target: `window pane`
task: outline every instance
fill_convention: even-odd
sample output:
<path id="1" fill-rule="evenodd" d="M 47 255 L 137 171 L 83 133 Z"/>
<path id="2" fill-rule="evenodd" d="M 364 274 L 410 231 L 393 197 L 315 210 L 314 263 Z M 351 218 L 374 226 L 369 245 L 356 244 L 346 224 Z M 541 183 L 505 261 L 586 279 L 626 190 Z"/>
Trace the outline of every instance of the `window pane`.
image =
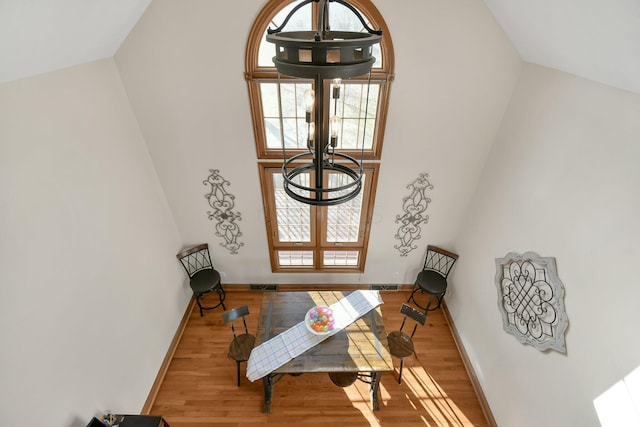
<path id="1" fill-rule="evenodd" d="M 278 261 L 279 265 L 284 266 L 313 266 L 313 251 L 277 251 Z"/>
<path id="2" fill-rule="evenodd" d="M 287 83 L 281 82 L 281 91 L 283 119 L 285 143 L 285 148 L 298 149 L 306 149 L 308 130 L 305 115 L 303 98 L 305 90 L 312 88 L 310 83 Z M 261 97 L 263 108 L 264 120 L 267 148 L 272 149 L 282 148 L 280 129 L 280 119 L 278 103 L 278 85 L 275 83 L 260 83 Z"/>
<path id="3" fill-rule="evenodd" d="M 275 196 L 276 213 L 278 236 L 279 242 L 311 242 L 311 237 L 310 210 L 310 206 L 296 201 L 287 195 L 283 188 L 283 178 L 281 174 L 277 173 L 272 173 Z M 308 174 L 302 174 L 298 178 L 309 180 Z M 305 192 L 297 191 L 306 196 Z M 308 182 L 303 182 L 304 185 L 308 185 Z"/>
<path id="4" fill-rule="evenodd" d="M 333 2 L 329 8 L 329 22 L 331 26 L 331 30 L 338 31 L 343 31 L 366 32 L 366 31 L 359 19 L 347 8 L 341 4 Z M 373 66 L 375 68 L 380 68 L 382 65 L 382 54 L 378 43 L 373 48 L 373 54 L 376 60 Z M 363 14 L 361 14 L 370 28 L 376 29 Z"/>
<path id="5" fill-rule="evenodd" d="M 304 30 L 311 30 L 311 5 L 309 4 L 297 11 L 285 27 L 285 31 Z M 258 52 L 258 66 L 265 67 L 272 67 L 274 66 L 272 58 L 275 56 L 275 45 L 266 41 L 266 29 L 265 29 Z M 279 27 L 283 22 L 287 15 L 297 3 L 297 2 L 284 7 L 279 13 L 277 13 L 268 26 L 272 29 Z"/>
<path id="6" fill-rule="evenodd" d="M 373 146 L 373 137 L 376 124 L 380 84 L 372 83 L 369 88 L 369 96 L 367 104 L 367 84 L 342 84 L 341 96 L 337 103 L 336 107 L 337 115 L 342 117 L 342 128 L 339 133 L 338 144 L 338 149 L 362 149 L 364 139 L 364 150 L 371 150 Z"/>
<path id="7" fill-rule="evenodd" d="M 358 242 L 359 238 L 360 225 L 362 206 L 362 196 L 363 190 L 353 199 L 347 202 L 332 206 L 328 206 L 327 211 L 327 224 L 326 241 L 331 243 L 340 242 Z M 331 173 L 329 176 L 329 184 L 330 188 L 335 188 L 346 184 L 353 181 L 350 177 L 342 174 Z M 363 189 L 366 176 L 363 176 L 362 181 Z M 338 193 L 344 194 L 347 190 Z"/>
<path id="8" fill-rule="evenodd" d="M 358 262 L 359 251 L 323 251 L 323 266 L 357 266 Z"/>

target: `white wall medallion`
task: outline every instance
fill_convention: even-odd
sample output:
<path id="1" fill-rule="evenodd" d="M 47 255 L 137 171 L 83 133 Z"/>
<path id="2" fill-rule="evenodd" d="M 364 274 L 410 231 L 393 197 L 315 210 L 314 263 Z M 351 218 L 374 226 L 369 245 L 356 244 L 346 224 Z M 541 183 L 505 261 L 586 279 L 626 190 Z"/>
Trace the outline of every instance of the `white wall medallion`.
<path id="1" fill-rule="evenodd" d="M 420 173 L 417 179 L 406 186 L 411 190 L 411 194 L 403 199 L 402 207 L 403 211 L 403 215 L 396 215 L 395 223 L 401 223 L 394 237 L 401 242 L 393 247 L 398 249 L 401 256 L 406 256 L 411 251 L 417 248 L 413 241 L 421 238 L 421 229 L 420 224 L 426 224 L 430 218 L 425 212 L 431 200 L 427 195 L 425 191 L 433 189 L 433 185 L 427 179 L 428 173 Z"/>
<path id="2" fill-rule="evenodd" d="M 235 196 L 227 192 L 225 186 L 229 186 L 230 182 L 225 179 L 219 174 L 219 170 L 209 169 L 210 174 L 203 184 L 210 186 L 209 193 L 204 195 L 213 211 L 207 211 L 208 218 L 213 221 L 216 221 L 215 229 L 216 229 L 215 235 L 222 238 L 223 242 L 219 244 L 228 250 L 233 255 L 237 254 L 239 248 L 245 244 L 240 242 L 237 239 L 242 236 L 237 221 L 241 221 L 241 214 L 233 210 L 235 206 Z"/>
<path id="3" fill-rule="evenodd" d="M 498 292 L 498 306 L 503 318 L 503 327 L 505 331 L 515 336 L 520 342 L 530 344 L 542 352 L 551 349 L 566 354 L 565 333 L 568 323 L 564 307 L 564 287 L 557 275 L 555 258 L 549 257 L 541 257 L 532 251 L 521 254 L 510 252 L 503 258 L 496 258 L 496 271 L 495 282 Z"/>

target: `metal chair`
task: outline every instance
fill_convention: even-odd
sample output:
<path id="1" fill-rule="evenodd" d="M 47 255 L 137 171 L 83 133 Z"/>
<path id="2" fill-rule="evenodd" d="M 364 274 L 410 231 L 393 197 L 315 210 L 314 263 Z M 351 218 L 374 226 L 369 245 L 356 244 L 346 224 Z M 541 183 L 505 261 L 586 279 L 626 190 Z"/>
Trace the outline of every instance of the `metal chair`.
<path id="1" fill-rule="evenodd" d="M 234 338 L 230 344 L 228 353 L 228 357 L 236 361 L 237 367 L 237 385 L 240 386 L 240 364 L 247 361 L 255 344 L 255 336 L 250 334 L 249 334 L 246 322 L 245 316 L 249 314 L 249 308 L 245 305 L 230 310 L 223 313 L 222 316 L 223 321 L 230 324 Z M 238 333 L 234 325 L 234 321 L 242 317 L 242 322 L 244 326 L 244 333 Z"/>
<path id="2" fill-rule="evenodd" d="M 427 252 L 423 269 L 418 275 L 407 303 L 412 301 L 415 305 L 425 311 L 425 312 L 435 310 L 441 307 L 442 300 L 447 290 L 447 278 L 451 269 L 458 258 L 457 254 L 448 251 L 429 244 L 427 248 Z M 415 298 L 416 291 L 422 294 L 429 293 L 429 300 L 428 304 L 424 305 L 419 304 Z M 431 309 L 434 297 L 437 299 L 437 305 Z"/>
<path id="3" fill-rule="evenodd" d="M 387 336 L 389 351 L 392 355 L 400 359 L 400 365 L 398 377 L 398 384 L 401 384 L 403 365 L 404 359 L 412 354 L 415 354 L 413 338 L 419 324 L 424 325 L 427 315 L 406 304 L 403 304 L 400 311 L 404 315 L 400 329 L 397 331 L 390 332 Z M 411 318 L 415 323 L 410 336 L 403 331 L 407 318 Z"/>
<path id="4" fill-rule="evenodd" d="M 200 311 L 200 315 L 203 316 L 203 310 L 211 310 L 221 306 L 225 310 L 224 300 L 226 296 L 222 286 L 219 272 L 214 269 L 211 260 L 207 243 L 180 251 L 176 256 L 180 261 L 190 279 L 190 285 Z M 203 306 L 201 300 L 205 294 L 215 290 L 218 293 L 219 303 L 212 306 Z"/>

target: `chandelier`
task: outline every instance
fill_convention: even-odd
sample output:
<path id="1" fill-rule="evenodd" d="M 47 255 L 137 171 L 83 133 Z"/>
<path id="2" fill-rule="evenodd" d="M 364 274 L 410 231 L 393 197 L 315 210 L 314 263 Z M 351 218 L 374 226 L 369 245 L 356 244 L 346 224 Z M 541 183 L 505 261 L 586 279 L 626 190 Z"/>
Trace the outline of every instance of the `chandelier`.
<path id="1" fill-rule="evenodd" d="M 284 160 L 282 171 L 285 192 L 293 199 L 309 205 L 328 206 L 346 202 L 356 197 L 362 190 L 364 138 L 362 143 L 360 161 L 350 155 L 337 151 L 342 120 L 338 113 L 337 107 L 343 80 L 368 74 L 364 106 L 366 123 L 371 72 L 375 59 L 372 55 L 372 45 L 379 43 L 382 37 L 382 31 L 371 29 L 357 9 L 343 0 L 303 0 L 290 11 L 279 28 L 267 30 L 266 40 L 275 44 L 275 55 L 273 59 L 278 75 L 278 102 L 280 121 L 280 134 Z M 282 114 L 281 75 L 301 79 L 313 80 L 313 88 L 304 92 L 307 133 L 307 150 L 287 158 Z M 329 3 L 338 3 L 344 6 L 358 18 L 366 32 L 344 31 L 332 31 L 329 22 Z M 316 31 L 282 31 L 292 16 L 301 8 L 310 3 L 319 3 Z M 325 170 L 338 176 L 332 184 L 325 174 Z"/>

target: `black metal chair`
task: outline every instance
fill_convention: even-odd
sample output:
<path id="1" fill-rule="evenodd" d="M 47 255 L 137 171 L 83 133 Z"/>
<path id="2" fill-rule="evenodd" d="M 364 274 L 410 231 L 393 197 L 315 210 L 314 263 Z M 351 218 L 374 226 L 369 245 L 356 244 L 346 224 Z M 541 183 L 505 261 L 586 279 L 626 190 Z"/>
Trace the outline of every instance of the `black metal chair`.
<path id="1" fill-rule="evenodd" d="M 200 311 L 200 315 L 203 316 L 203 310 L 211 310 L 221 306 L 225 310 L 224 300 L 226 296 L 222 286 L 219 272 L 214 269 L 211 260 L 207 243 L 180 251 L 176 256 L 180 261 L 190 279 L 190 285 Z M 219 303 L 212 306 L 203 306 L 201 300 L 205 294 L 214 291 L 218 292 Z"/>
<path id="2" fill-rule="evenodd" d="M 404 315 L 400 329 L 397 331 L 390 332 L 387 336 L 389 351 L 392 355 L 400 359 L 400 365 L 398 377 L 398 383 L 401 384 L 404 359 L 412 354 L 415 354 L 415 350 L 413 341 L 413 337 L 419 324 L 424 325 L 426 318 L 426 314 L 421 312 L 414 308 L 406 304 L 403 304 L 400 311 Z M 410 335 L 403 331 L 407 318 L 411 318 L 415 323 Z"/>
<path id="3" fill-rule="evenodd" d="M 414 304 L 426 312 L 440 308 L 442 301 L 447 290 L 447 278 L 451 269 L 458 258 L 457 254 L 448 251 L 429 244 L 427 248 L 427 252 L 423 269 L 418 275 L 407 303 L 413 301 Z M 429 293 L 429 302 L 425 305 L 416 302 L 415 295 L 418 291 L 421 294 Z M 432 308 L 433 298 L 437 298 L 437 305 Z"/>
<path id="4" fill-rule="evenodd" d="M 225 312 L 222 315 L 223 322 L 230 324 L 234 339 L 232 341 L 229 346 L 228 357 L 236 361 L 237 367 L 237 385 L 240 386 L 240 364 L 247 361 L 255 344 L 255 336 L 250 334 L 249 334 L 246 322 L 245 316 L 249 314 L 249 310 L 247 306 L 241 306 Z M 234 321 L 242 317 L 242 322 L 244 326 L 244 334 L 241 330 L 237 332 L 234 326 Z"/>

